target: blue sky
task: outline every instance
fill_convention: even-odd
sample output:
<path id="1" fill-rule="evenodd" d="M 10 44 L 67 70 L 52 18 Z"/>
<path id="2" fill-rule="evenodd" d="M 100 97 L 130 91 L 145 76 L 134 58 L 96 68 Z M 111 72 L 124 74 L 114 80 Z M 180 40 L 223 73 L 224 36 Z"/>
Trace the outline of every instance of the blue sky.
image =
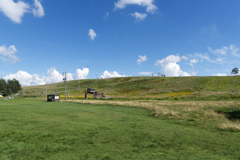
<path id="1" fill-rule="evenodd" d="M 239 40 L 240 34 L 240 1 L 236 0 L 229 1 L 223 0 L 203 0 L 199 1 L 187 0 L 93 0 L 76 1 L 56 0 L 47 1 L 46 0 L 0 0 L 0 53 L 1 67 L 0 76 L 6 79 L 16 78 L 20 81 L 22 85 L 37 85 L 62 81 L 62 71 L 67 71 L 69 80 L 75 79 L 96 78 L 96 73 L 98 78 L 117 77 L 122 76 L 140 76 L 160 73 L 169 76 L 197 76 L 230 75 L 231 70 L 235 67 L 239 67 L 240 51 L 240 44 Z"/>

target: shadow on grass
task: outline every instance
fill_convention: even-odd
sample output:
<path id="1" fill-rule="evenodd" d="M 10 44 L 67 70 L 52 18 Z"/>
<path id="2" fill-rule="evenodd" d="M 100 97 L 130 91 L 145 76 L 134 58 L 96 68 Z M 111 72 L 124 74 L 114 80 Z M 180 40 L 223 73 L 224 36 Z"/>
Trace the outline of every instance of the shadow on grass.
<path id="1" fill-rule="evenodd" d="M 224 114 L 226 117 L 227 118 L 230 120 L 235 120 L 233 121 L 237 120 L 240 120 L 240 111 L 238 111 L 232 112 L 234 111 L 229 112 L 217 111 L 216 112 L 220 114 Z"/>

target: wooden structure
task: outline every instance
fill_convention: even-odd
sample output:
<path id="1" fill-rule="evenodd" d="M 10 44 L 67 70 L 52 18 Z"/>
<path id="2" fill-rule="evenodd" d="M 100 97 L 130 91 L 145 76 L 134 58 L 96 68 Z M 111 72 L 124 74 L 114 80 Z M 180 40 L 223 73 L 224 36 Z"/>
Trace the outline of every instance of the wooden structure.
<path id="1" fill-rule="evenodd" d="M 47 95 L 47 102 L 59 102 L 60 100 L 60 95 L 56 95 L 50 94 L 52 95 Z"/>

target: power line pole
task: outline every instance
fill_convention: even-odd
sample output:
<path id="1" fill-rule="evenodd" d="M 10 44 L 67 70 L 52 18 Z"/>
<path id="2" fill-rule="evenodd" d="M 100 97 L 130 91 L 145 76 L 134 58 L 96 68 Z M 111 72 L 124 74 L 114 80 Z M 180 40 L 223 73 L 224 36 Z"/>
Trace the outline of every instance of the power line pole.
<path id="1" fill-rule="evenodd" d="M 154 74 L 155 73 L 152 73 L 152 79 Z"/>
<path id="2" fill-rule="evenodd" d="M 69 101 L 69 94 L 68 85 L 67 83 L 67 87 L 68 99 Z"/>
<path id="3" fill-rule="evenodd" d="M 158 74 L 158 78 L 160 74 L 160 73 L 159 71 Z"/>
<path id="4" fill-rule="evenodd" d="M 47 95 L 47 82 L 46 84 L 46 97 Z"/>
<path id="5" fill-rule="evenodd" d="M 66 83 L 67 79 L 66 74 L 66 72 L 67 71 L 63 72 L 63 76 L 64 76 L 63 80 L 65 84 L 65 101 L 66 99 Z"/>

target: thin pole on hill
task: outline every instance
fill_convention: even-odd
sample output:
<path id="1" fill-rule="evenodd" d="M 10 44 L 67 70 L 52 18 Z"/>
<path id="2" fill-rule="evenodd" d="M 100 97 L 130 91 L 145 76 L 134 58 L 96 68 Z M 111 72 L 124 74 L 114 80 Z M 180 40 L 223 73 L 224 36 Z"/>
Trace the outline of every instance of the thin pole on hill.
<path id="1" fill-rule="evenodd" d="M 68 99 L 69 101 L 69 94 L 68 85 L 67 83 L 67 87 Z"/>
<path id="2" fill-rule="evenodd" d="M 154 74 L 155 73 L 152 73 L 152 79 Z"/>
<path id="3" fill-rule="evenodd" d="M 67 71 L 63 72 L 63 76 L 64 76 L 63 80 L 65 84 L 65 101 L 66 99 L 66 83 L 67 79 L 66 74 L 66 72 Z"/>
<path id="4" fill-rule="evenodd" d="M 47 95 L 47 82 L 46 84 L 46 97 Z"/>

